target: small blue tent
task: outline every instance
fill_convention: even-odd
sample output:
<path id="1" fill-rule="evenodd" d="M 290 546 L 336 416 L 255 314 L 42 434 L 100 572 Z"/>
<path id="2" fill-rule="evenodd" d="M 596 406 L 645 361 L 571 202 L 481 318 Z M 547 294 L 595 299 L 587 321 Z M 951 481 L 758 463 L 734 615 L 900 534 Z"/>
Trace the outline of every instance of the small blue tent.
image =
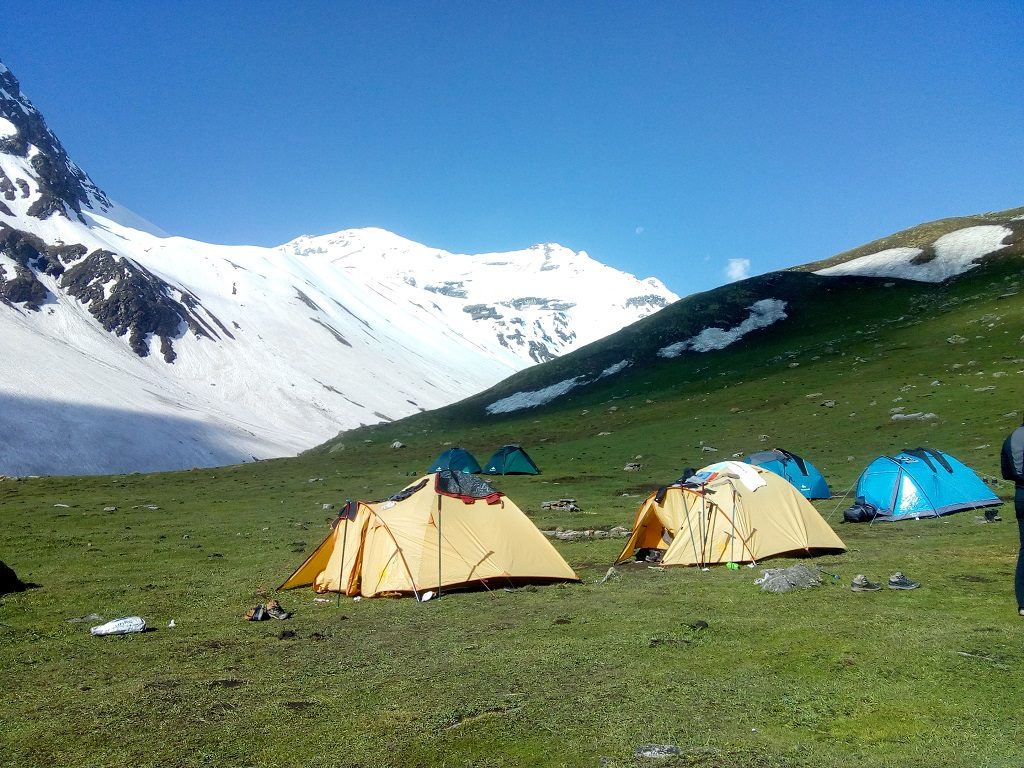
<path id="1" fill-rule="evenodd" d="M 831 499 L 831 493 L 828 485 L 820 471 L 809 461 L 783 449 L 772 449 L 751 454 L 744 461 L 750 464 L 761 467 L 785 478 L 807 499 Z"/>
<path id="2" fill-rule="evenodd" d="M 1001 501 L 972 470 L 950 455 L 932 448 L 905 449 L 894 456 L 881 456 L 872 461 L 862 473 L 856 485 L 856 496 L 876 508 L 878 512 L 874 519 L 890 521 L 912 518 L 935 517 L 964 510 L 1001 505 Z"/>
<path id="3" fill-rule="evenodd" d="M 466 450 L 460 447 L 455 447 L 442 452 L 428 469 L 427 473 L 432 473 L 450 469 L 466 473 L 481 473 L 481 468 L 477 460 Z"/>

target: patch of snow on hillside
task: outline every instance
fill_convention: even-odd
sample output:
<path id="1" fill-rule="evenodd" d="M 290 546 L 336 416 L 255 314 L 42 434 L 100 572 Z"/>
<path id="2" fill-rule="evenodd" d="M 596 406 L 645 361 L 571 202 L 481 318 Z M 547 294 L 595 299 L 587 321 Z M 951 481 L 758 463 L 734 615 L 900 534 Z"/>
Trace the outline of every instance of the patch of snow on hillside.
<path id="1" fill-rule="evenodd" d="M 507 413 L 543 405 L 579 386 L 593 382 L 584 376 L 578 376 L 535 391 L 517 393 L 489 405 L 484 409 L 488 414 Z M 593 381 L 614 375 L 631 366 L 633 362 L 626 360 L 622 360 L 601 372 Z"/>
<path id="2" fill-rule="evenodd" d="M 889 249 L 817 271 L 814 274 L 828 276 L 854 276 L 887 277 L 937 283 L 965 272 L 976 266 L 978 259 L 1003 247 L 1003 240 L 1013 232 L 1008 228 L 998 225 L 980 225 L 950 232 L 936 240 L 933 245 L 935 257 L 927 262 L 915 264 L 914 260 L 923 253 L 922 249 L 906 247 Z"/>
<path id="3" fill-rule="evenodd" d="M 0 117 L 0 139 L 2 139 L 17 135 L 18 131 L 15 125 L 4 117 Z"/>
<path id="4" fill-rule="evenodd" d="M 1013 234 L 1009 228 L 997 225 L 981 225 L 955 231 L 941 237 L 933 244 L 937 258 L 933 261 L 946 263 L 953 271 L 941 279 L 959 274 L 976 266 L 976 260 L 1002 248 L 1004 239 Z"/>
<path id="5" fill-rule="evenodd" d="M 547 403 L 568 392 L 585 381 L 585 377 L 577 376 L 535 391 L 519 392 L 488 405 L 485 409 L 488 414 L 508 413 L 523 409 L 536 407 Z"/>
<path id="6" fill-rule="evenodd" d="M 865 276 L 888 277 L 904 277 L 908 268 L 913 268 L 910 264 L 912 260 L 923 253 L 922 249 L 909 247 L 901 247 L 888 249 L 861 257 L 841 264 L 815 271 L 815 274 L 826 276 Z"/>
<path id="7" fill-rule="evenodd" d="M 632 365 L 631 361 L 623 360 L 607 368 L 600 374 L 599 378 L 603 378 L 614 375 L 618 373 Z"/>
<path id="8" fill-rule="evenodd" d="M 723 349 L 738 340 L 751 331 L 769 326 L 778 321 L 786 318 L 785 301 L 774 299 L 764 299 L 756 302 L 748 308 L 751 313 L 743 322 L 731 329 L 707 328 L 689 339 L 669 345 L 657 351 L 658 356 L 665 358 L 673 358 L 688 350 L 703 352 Z"/>

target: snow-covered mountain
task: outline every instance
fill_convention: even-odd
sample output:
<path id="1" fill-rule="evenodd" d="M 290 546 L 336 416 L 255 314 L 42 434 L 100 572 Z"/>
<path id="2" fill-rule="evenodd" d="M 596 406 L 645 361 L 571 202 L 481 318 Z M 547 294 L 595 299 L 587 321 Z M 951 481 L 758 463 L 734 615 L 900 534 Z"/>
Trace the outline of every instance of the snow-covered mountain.
<path id="1" fill-rule="evenodd" d="M 319 237 L 302 237 L 276 248 L 214 245 L 168 235 L 110 200 L 70 158 L 7 68 L 0 63 L 0 474 L 148 471 L 220 464 L 297 453 L 347 428 L 438 407 L 484 389 L 516 371 L 584 345 L 660 309 L 679 298 L 656 279 L 640 280 L 559 245 L 539 245 L 522 251 L 474 256 L 446 253 L 377 229 L 348 230 Z"/>

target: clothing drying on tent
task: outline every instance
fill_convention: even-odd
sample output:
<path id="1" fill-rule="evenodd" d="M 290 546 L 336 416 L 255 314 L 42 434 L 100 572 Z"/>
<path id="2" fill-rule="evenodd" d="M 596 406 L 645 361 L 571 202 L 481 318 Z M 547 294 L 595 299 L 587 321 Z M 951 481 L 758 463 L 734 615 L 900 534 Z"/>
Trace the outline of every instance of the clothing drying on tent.
<path id="1" fill-rule="evenodd" d="M 419 598 L 426 592 L 471 586 L 499 587 L 580 580 L 566 562 L 515 503 L 481 479 L 458 471 L 447 470 L 426 476 L 381 503 L 349 502 L 340 514 L 328 536 L 279 589 L 311 585 L 317 593 L 334 592 L 367 597 L 412 594 Z"/>
<path id="2" fill-rule="evenodd" d="M 927 448 L 906 449 L 893 456 L 880 456 L 871 462 L 862 473 L 856 485 L 857 506 L 869 505 L 876 510 L 872 519 L 886 521 L 939 516 L 964 510 L 1001 505 L 1001 501 L 984 483 L 975 472 L 947 453 Z"/>
<path id="3" fill-rule="evenodd" d="M 661 564 L 706 566 L 711 564 L 755 562 L 776 555 L 807 555 L 847 549 L 842 541 L 806 498 L 781 476 L 752 465 L 727 460 L 705 467 L 686 480 L 655 491 L 640 505 L 631 534 L 616 563 L 628 561 L 640 549 L 661 550 Z"/>
<path id="4" fill-rule="evenodd" d="M 466 450 L 460 447 L 454 447 L 442 452 L 428 469 L 427 473 L 433 473 L 445 470 L 454 470 L 467 473 L 479 473 L 481 468 L 477 460 Z"/>
<path id="5" fill-rule="evenodd" d="M 505 445 L 497 450 L 485 464 L 483 470 L 483 474 L 526 474 L 535 475 L 539 474 L 540 470 L 528 454 L 518 445 Z"/>
<path id="6" fill-rule="evenodd" d="M 829 487 L 822 474 L 811 462 L 783 449 L 776 448 L 751 454 L 744 461 L 771 471 L 785 478 L 808 499 L 828 499 L 832 496 Z"/>

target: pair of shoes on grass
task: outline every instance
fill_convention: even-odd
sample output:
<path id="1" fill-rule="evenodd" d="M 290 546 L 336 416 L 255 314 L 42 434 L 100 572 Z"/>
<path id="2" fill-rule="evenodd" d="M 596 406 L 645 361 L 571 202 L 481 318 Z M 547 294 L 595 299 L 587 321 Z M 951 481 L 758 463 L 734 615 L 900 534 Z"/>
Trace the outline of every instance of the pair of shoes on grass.
<path id="1" fill-rule="evenodd" d="M 292 615 L 283 609 L 277 600 L 271 600 L 265 606 L 262 602 L 245 613 L 244 618 L 249 621 L 260 621 L 272 618 L 283 620 L 288 618 Z"/>
<path id="2" fill-rule="evenodd" d="M 887 585 L 889 589 L 906 590 L 914 589 L 920 586 L 919 582 L 907 578 L 902 572 L 898 571 L 889 577 Z M 866 592 L 877 591 L 881 589 L 881 585 L 869 580 L 862 574 L 858 574 L 853 580 L 851 584 L 851 590 L 855 592 Z"/>

